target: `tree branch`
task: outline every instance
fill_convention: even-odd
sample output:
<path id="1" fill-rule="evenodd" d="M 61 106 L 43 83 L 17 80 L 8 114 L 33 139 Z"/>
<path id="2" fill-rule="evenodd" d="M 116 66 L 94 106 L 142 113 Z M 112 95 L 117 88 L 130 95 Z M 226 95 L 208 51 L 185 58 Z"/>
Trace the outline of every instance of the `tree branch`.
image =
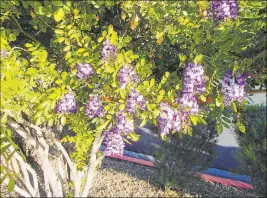
<path id="1" fill-rule="evenodd" d="M 64 147 L 57 141 L 55 141 L 56 146 L 57 146 L 62 153 L 66 160 L 69 166 L 71 171 L 73 174 L 74 178 L 76 178 L 76 171 L 70 158 Z"/>
<path id="2" fill-rule="evenodd" d="M 32 40 L 43 45 L 42 43 L 41 43 L 36 39 L 25 31 L 23 29 L 17 20 L 11 12 L 10 15 L 12 19 L 23 34 Z"/>
<path id="3" fill-rule="evenodd" d="M 12 128 L 23 138 L 31 145 L 38 148 L 41 147 L 42 147 L 43 150 L 44 148 L 44 146 L 38 142 L 35 138 L 26 132 L 25 131 L 19 124 L 14 121 L 9 121 L 7 122 L 11 127 Z"/>
<path id="4" fill-rule="evenodd" d="M 261 93 L 265 93 L 266 95 L 266 90 L 264 89 L 261 89 L 257 90 L 251 90 L 246 93 L 250 94 L 254 94 Z"/>
<path id="5" fill-rule="evenodd" d="M 85 186 L 81 193 L 81 197 L 87 197 L 89 193 L 89 191 L 91 187 L 94 175 L 95 169 L 97 165 L 96 153 L 97 153 L 102 142 L 104 137 L 104 135 L 100 132 L 98 136 L 95 139 L 93 145 L 89 162 L 89 168 L 87 173 Z"/>
<path id="6" fill-rule="evenodd" d="M 39 196 L 39 192 L 37 176 L 35 170 L 34 170 L 25 162 L 24 161 L 20 155 L 16 152 L 15 151 L 14 156 L 19 162 L 23 175 L 24 183 L 25 185 L 28 189 L 33 197 Z M 33 188 L 32 186 L 29 177 L 28 170 L 32 175 L 34 186 Z M 14 150 L 12 147 L 10 150 Z"/>

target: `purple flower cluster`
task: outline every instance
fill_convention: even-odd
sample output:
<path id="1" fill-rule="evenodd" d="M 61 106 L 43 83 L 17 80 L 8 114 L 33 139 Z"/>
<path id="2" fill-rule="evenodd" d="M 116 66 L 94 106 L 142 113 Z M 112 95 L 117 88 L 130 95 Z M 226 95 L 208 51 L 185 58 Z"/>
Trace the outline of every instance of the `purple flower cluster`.
<path id="1" fill-rule="evenodd" d="M 205 85 L 206 81 L 204 77 L 204 69 L 202 65 L 196 65 L 192 63 L 189 63 L 186 68 L 184 74 L 184 83 L 183 92 L 198 94 L 205 92 L 206 88 L 206 86 Z"/>
<path id="2" fill-rule="evenodd" d="M 130 132 L 134 131 L 134 121 L 132 119 L 128 120 L 127 120 L 125 115 L 123 115 L 123 112 L 119 112 L 116 117 L 116 124 L 114 128 L 114 132 L 120 133 L 121 134 L 126 135 Z"/>
<path id="3" fill-rule="evenodd" d="M 158 127 L 160 128 L 161 132 L 161 134 L 168 134 L 173 130 L 179 132 L 181 128 L 182 121 L 181 118 L 181 114 L 177 113 L 179 112 L 171 108 L 168 104 L 162 103 L 160 105 L 161 112 L 159 117 L 158 118 Z"/>
<path id="4" fill-rule="evenodd" d="M 130 67 L 126 66 L 124 66 L 120 69 L 119 74 L 119 78 L 118 78 L 121 88 L 125 88 L 130 81 L 137 82 L 139 81 L 139 79 L 136 73 L 135 72 L 133 67 L 129 66 Z"/>
<path id="5" fill-rule="evenodd" d="M 183 95 L 179 98 L 175 100 L 182 105 L 183 109 L 183 111 L 188 112 L 192 114 L 198 113 L 199 111 L 199 106 L 195 97 L 195 95 L 202 94 L 206 89 L 206 81 L 204 77 L 204 69 L 202 65 L 196 65 L 192 63 L 189 63 L 186 68 L 184 74 L 183 90 L 182 94 Z"/>
<path id="6" fill-rule="evenodd" d="M 100 117 L 104 117 L 105 115 L 105 113 L 101 102 L 99 101 L 98 96 L 94 95 L 92 96 L 90 96 L 90 98 L 88 102 L 85 106 L 85 115 L 89 116 L 91 118 L 96 117 L 94 116 Z"/>
<path id="7" fill-rule="evenodd" d="M 237 15 L 238 8 L 237 7 L 237 1 L 235 0 L 212 0 L 211 5 L 212 10 L 215 12 L 216 19 L 219 20 L 226 20 L 224 19 L 230 18 L 235 19 Z"/>
<path id="8" fill-rule="evenodd" d="M 223 79 L 224 80 L 221 80 L 222 89 L 221 89 L 224 94 L 224 102 L 226 106 L 230 106 L 231 102 L 233 101 L 237 101 L 241 102 L 244 99 L 245 95 L 245 91 L 246 79 L 248 76 L 248 74 L 246 73 L 241 74 L 239 73 L 235 76 L 234 77 L 232 71 L 228 71 L 225 75 Z"/>
<path id="9" fill-rule="evenodd" d="M 91 67 L 92 66 L 86 63 L 82 63 L 78 65 L 77 68 L 77 77 L 80 79 L 87 79 L 95 74 L 95 72 L 93 68 Z"/>
<path id="10" fill-rule="evenodd" d="M 135 90 L 131 90 L 128 96 L 128 99 L 126 105 L 127 111 L 130 113 L 135 113 L 136 109 L 136 106 L 139 105 L 142 110 L 145 110 L 146 106 L 146 102 L 144 98 L 139 92 Z"/>
<path id="11" fill-rule="evenodd" d="M 123 153 L 125 145 L 123 139 L 123 138 L 119 133 L 115 132 L 113 131 L 115 130 L 111 130 L 106 133 L 104 141 L 106 147 L 104 153 L 105 151 L 105 155 L 109 156 L 110 155 L 114 153 L 114 154 L 123 155 Z"/>
<path id="12" fill-rule="evenodd" d="M 116 47 L 113 45 L 108 41 L 106 41 L 103 48 L 102 49 L 101 56 L 103 61 L 106 61 L 104 62 L 111 60 L 116 60 L 117 56 Z"/>
<path id="13" fill-rule="evenodd" d="M 119 112 L 116 117 L 116 124 L 114 128 L 106 133 L 105 138 L 105 143 L 106 147 L 105 152 L 106 155 L 110 155 L 113 153 L 120 155 L 123 155 L 123 152 L 125 145 L 123 141 L 123 137 L 122 136 L 126 135 L 130 132 L 134 131 L 134 123 L 132 119 L 131 120 L 127 120 L 125 115 L 123 115 L 123 112 Z"/>
<path id="14" fill-rule="evenodd" d="M 77 104 L 72 91 L 69 92 L 69 93 L 64 96 L 61 100 L 62 101 L 58 101 L 56 105 L 55 110 L 56 112 L 61 114 L 64 113 L 75 113 L 77 109 Z"/>

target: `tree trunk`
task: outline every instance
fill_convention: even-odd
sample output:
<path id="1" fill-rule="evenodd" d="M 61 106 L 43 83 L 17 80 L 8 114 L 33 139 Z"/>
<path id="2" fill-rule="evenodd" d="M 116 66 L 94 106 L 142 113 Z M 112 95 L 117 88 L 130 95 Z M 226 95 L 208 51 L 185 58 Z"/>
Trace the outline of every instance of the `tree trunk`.
<path id="1" fill-rule="evenodd" d="M 13 120 L 9 120 L 8 125 L 17 133 L 29 144 L 33 146 L 38 152 L 38 156 L 42 159 L 38 162 L 43 172 L 45 187 L 46 196 L 51 197 L 63 197 L 67 194 L 64 191 L 64 179 L 67 174 L 67 169 L 63 169 L 64 165 L 61 165 L 65 163 L 60 160 L 59 156 L 56 155 L 57 163 L 53 162 L 49 157 L 49 150 L 51 146 L 55 146 L 64 158 L 68 166 L 73 177 L 68 179 L 74 183 L 74 193 L 75 197 L 87 197 L 92 186 L 95 170 L 97 166 L 103 158 L 104 154 L 97 158 L 97 153 L 101 145 L 104 136 L 100 133 L 94 140 L 89 161 L 87 166 L 81 171 L 77 170 L 74 163 L 71 160 L 66 150 L 59 141 L 54 138 L 52 131 L 46 128 L 41 128 L 25 120 L 24 120 L 19 123 Z M 19 160 L 20 166 L 29 168 L 32 175 L 35 175 L 34 183 L 34 187 L 30 185 L 28 172 L 24 169 L 20 170 L 23 174 L 24 182 L 24 189 L 16 185 L 15 191 L 23 196 L 32 197 L 40 197 L 38 183 L 35 171 L 25 162 Z M 36 137 L 29 133 L 28 130 L 25 130 L 25 126 L 35 131 L 37 135 Z M 44 130 L 49 141 L 43 136 Z M 86 181 L 84 185 L 82 181 Z"/>

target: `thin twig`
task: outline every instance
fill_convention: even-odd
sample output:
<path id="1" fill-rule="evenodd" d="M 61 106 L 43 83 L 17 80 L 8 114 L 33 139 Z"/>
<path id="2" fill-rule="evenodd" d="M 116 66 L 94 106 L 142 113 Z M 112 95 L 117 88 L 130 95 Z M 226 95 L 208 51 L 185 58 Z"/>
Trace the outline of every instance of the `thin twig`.
<path id="1" fill-rule="evenodd" d="M 10 15 L 13 20 L 17 26 L 24 35 L 28 37 L 32 40 L 38 43 L 41 43 L 37 40 L 32 36 L 25 31 L 23 29 L 17 20 L 14 16 L 14 15 L 10 13 Z M 43 45 L 42 42 L 41 44 Z"/>

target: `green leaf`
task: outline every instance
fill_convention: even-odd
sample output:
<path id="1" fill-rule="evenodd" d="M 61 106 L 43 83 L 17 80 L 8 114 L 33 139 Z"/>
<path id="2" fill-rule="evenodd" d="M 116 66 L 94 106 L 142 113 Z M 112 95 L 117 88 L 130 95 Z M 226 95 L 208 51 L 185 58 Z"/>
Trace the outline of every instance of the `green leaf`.
<path id="1" fill-rule="evenodd" d="M 38 106 L 39 111 L 40 110 L 45 108 L 50 102 L 50 100 L 46 100 L 48 101 L 45 101 L 39 105 Z"/>
<path id="2" fill-rule="evenodd" d="M 93 119 L 92 122 L 92 123 L 96 123 L 98 119 L 97 117 Z"/>
<path id="3" fill-rule="evenodd" d="M 200 99 L 204 102 L 206 102 L 206 97 L 202 95 L 201 94 Z"/>
<path id="4" fill-rule="evenodd" d="M 48 54 L 46 51 L 47 50 L 42 50 L 38 55 L 38 57 L 40 61 L 41 62 L 45 62 L 47 58 Z"/>
<path id="5" fill-rule="evenodd" d="M 104 108 L 104 110 L 108 111 L 111 107 L 108 105 L 107 104 Z"/>
<path id="6" fill-rule="evenodd" d="M 57 41 L 60 43 L 61 43 L 66 39 L 64 37 L 60 37 Z"/>
<path id="7" fill-rule="evenodd" d="M 26 74 L 31 75 L 33 75 L 37 73 L 37 70 L 34 68 L 31 67 L 27 69 Z"/>
<path id="8" fill-rule="evenodd" d="M 219 98 L 217 98 L 215 99 L 216 103 L 216 106 L 219 107 L 220 107 L 222 103 L 220 102 Z"/>
<path id="9" fill-rule="evenodd" d="M 97 127 L 97 130 L 102 130 L 109 124 L 111 120 L 108 120 L 101 125 Z"/>
<path id="10" fill-rule="evenodd" d="M 161 137 L 163 141 L 166 141 L 167 139 L 167 135 L 165 134 L 161 134 Z"/>
<path id="11" fill-rule="evenodd" d="M 54 122 L 53 118 L 50 118 L 48 121 L 48 126 L 52 126 Z"/>
<path id="12" fill-rule="evenodd" d="M 142 119 L 144 120 L 140 123 L 140 127 L 143 127 L 146 123 L 147 122 L 146 119 Z"/>
<path id="13" fill-rule="evenodd" d="M 189 114 L 190 119 L 193 124 L 193 125 L 197 125 L 198 119 L 196 116 L 190 115 Z"/>
<path id="14" fill-rule="evenodd" d="M 219 134 L 221 134 L 223 130 L 223 127 L 221 123 L 219 121 L 216 126 L 216 130 L 217 129 Z"/>
<path id="15" fill-rule="evenodd" d="M 13 191 L 15 185 L 15 181 L 13 177 L 11 177 L 9 178 L 8 187 L 8 191 L 11 192 Z"/>
<path id="16" fill-rule="evenodd" d="M 46 10 L 45 7 L 41 6 L 39 6 L 37 10 L 37 14 L 41 15 L 45 15 Z"/>
<path id="17" fill-rule="evenodd" d="M 121 104 L 119 105 L 119 109 L 121 112 L 124 108 L 125 110 L 125 104 Z"/>
<path id="18" fill-rule="evenodd" d="M 206 125 L 207 123 L 202 117 L 198 117 L 198 119 L 200 122 L 201 123 Z"/>
<path id="19" fill-rule="evenodd" d="M 8 40 L 11 42 L 16 40 L 16 35 L 14 34 L 9 34 L 8 36 Z"/>
<path id="20" fill-rule="evenodd" d="M 58 7 L 63 6 L 63 3 L 62 2 L 57 0 L 54 0 L 52 1 L 53 5 L 58 6 Z"/>
<path id="21" fill-rule="evenodd" d="M 61 124 L 64 126 L 66 123 L 66 118 L 67 117 L 63 116 L 61 118 Z"/>
<path id="22" fill-rule="evenodd" d="M 196 56 L 194 60 L 195 63 L 197 64 L 201 64 L 203 60 L 203 58 L 202 54 L 200 54 Z"/>
<path id="23" fill-rule="evenodd" d="M 113 32 L 111 38 L 111 43 L 115 45 L 117 45 L 118 36 L 116 32 Z"/>
<path id="24" fill-rule="evenodd" d="M 57 34 L 64 34 L 64 31 L 60 29 L 56 29 L 55 32 Z"/>
<path id="25" fill-rule="evenodd" d="M 238 65 L 235 65 L 233 69 L 233 74 L 239 69 Z"/>
<path id="26" fill-rule="evenodd" d="M 150 81 L 150 87 L 153 87 L 155 84 L 155 79 L 153 77 Z"/>
<path id="27" fill-rule="evenodd" d="M 85 52 L 83 55 L 83 57 L 85 57 L 89 56 L 89 52 Z"/>
<path id="28" fill-rule="evenodd" d="M 40 125 L 42 121 L 42 119 L 43 118 L 39 117 L 35 120 L 35 124 L 37 125 Z"/>
<path id="29" fill-rule="evenodd" d="M 192 130 L 192 128 L 190 127 L 187 132 L 188 132 L 188 135 L 191 136 L 193 135 Z"/>
<path id="30" fill-rule="evenodd" d="M 231 105 L 231 109 L 235 112 L 237 112 L 237 108 L 235 102 L 232 102 Z"/>
<path id="31" fill-rule="evenodd" d="M 127 136 L 128 138 L 135 142 L 139 140 L 140 136 L 141 135 L 139 135 L 134 132 L 130 132 Z"/>
<path id="32" fill-rule="evenodd" d="M 238 127 L 241 132 L 244 133 L 246 130 L 245 126 L 241 123 L 240 123 Z"/>
<path id="33" fill-rule="evenodd" d="M 87 49 L 83 48 L 81 48 L 76 51 L 79 53 L 81 53 L 85 51 Z"/>
<path id="34" fill-rule="evenodd" d="M 159 95 L 164 95 L 165 94 L 165 90 L 160 90 Z"/>
<path id="35" fill-rule="evenodd" d="M 64 18 L 65 14 L 64 9 L 63 8 L 59 8 L 54 14 L 54 19 L 58 22 L 62 20 Z"/>
<path id="36" fill-rule="evenodd" d="M 32 47 L 33 45 L 29 43 L 27 43 L 24 45 L 28 48 Z"/>
<path id="37" fill-rule="evenodd" d="M 144 66 L 145 64 L 145 59 L 141 59 L 141 66 Z"/>
<path id="38" fill-rule="evenodd" d="M 186 61 L 186 57 L 187 58 L 184 54 L 180 54 L 178 55 L 181 62 L 182 62 Z"/>
<path id="39" fill-rule="evenodd" d="M 153 111 L 153 113 L 154 117 L 158 117 L 160 113 L 160 110 L 157 109 Z"/>
<path id="40" fill-rule="evenodd" d="M 222 117 L 223 120 L 228 123 L 231 123 L 231 120 L 225 117 Z"/>
<path id="41" fill-rule="evenodd" d="M 230 129 L 230 126 L 227 124 L 223 122 L 222 121 L 223 126 L 228 129 Z"/>
<path id="42" fill-rule="evenodd" d="M 112 116 L 110 115 L 106 115 L 106 118 L 110 120 L 112 119 Z"/>

